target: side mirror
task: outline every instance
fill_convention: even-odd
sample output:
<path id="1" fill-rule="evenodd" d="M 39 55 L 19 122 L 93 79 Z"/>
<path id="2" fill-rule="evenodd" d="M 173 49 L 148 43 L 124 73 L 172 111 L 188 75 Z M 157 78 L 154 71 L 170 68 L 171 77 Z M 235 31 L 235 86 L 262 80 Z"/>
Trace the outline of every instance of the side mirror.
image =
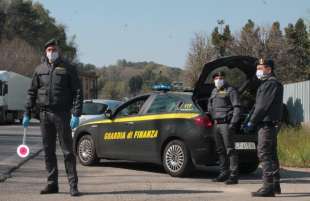
<path id="1" fill-rule="evenodd" d="M 111 119 L 112 117 L 113 112 L 112 111 L 111 109 L 107 109 L 104 114 L 106 118 Z"/>
<path id="2" fill-rule="evenodd" d="M 107 110 L 108 106 L 107 105 L 103 105 L 102 108 L 100 108 L 99 112 L 98 110 L 99 114 L 104 114 Z"/>

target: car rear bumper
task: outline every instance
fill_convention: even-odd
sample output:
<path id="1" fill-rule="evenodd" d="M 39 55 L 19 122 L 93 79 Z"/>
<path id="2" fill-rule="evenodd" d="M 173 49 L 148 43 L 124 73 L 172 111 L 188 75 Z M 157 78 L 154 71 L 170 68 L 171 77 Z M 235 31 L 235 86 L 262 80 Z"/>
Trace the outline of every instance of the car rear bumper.
<path id="1" fill-rule="evenodd" d="M 212 136 L 213 130 L 211 129 L 197 129 L 196 132 L 195 139 L 194 136 L 191 140 L 191 150 L 190 148 L 192 160 L 195 165 L 212 165 L 216 163 L 217 159 L 216 153 L 215 150 L 215 145 L 213 135 Z"/>
<path id="2" fill-rule="evenodd" d="M 197 139 L 195 148 L 191 150 L 192 159 L 195 165 L 216 165 L 217 163 L 218 157 L 216 153 L 216 149 L 214 140 L 210 137 L 206 138 L 202 137 L 198 139 Z M 236 150 L 238 154 L 239 158 L 239 162 L 246 161 L 246 163 L 254 163 L 258 162 L 257 153 L 257 136 L 255 135 L 243 135 L 245 134 L 239 135 L 239 134 L 234 136 L 234 139 L 235 143 L 241 143 L 252 144 L 256 147 L 255 148 L 251 147 L 244 147 L 241 149 L 236 149 Z"/>

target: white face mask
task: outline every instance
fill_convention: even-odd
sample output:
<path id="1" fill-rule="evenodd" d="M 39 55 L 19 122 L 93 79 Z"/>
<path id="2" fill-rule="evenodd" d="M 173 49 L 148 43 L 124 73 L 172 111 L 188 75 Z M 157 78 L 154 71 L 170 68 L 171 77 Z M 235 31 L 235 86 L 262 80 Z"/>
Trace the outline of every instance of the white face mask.
<path id="1" fill-rule="evenodd" d="M 215 81 L 214 79 L 215 86 L 218 90 L 219 89 L 223 87 L 224 85 L 224 80 L 222 79 L 216 79 Z"/>
<path id="2" fill-rule="evenodd" d="M 262 79 L 263 79 L 265 75 L 264 74 L 263 70 L 257 70 L 256 73 L 257 78 L 261 80 Z"/>
<path id="3" fill-rule="evenodd" d="M 54 63 L 58 58 L 59 57 L 59 53 L 57 52 L 48 52 L 47 51 L 46 56 L 48 59 L 50 63 Z"/>

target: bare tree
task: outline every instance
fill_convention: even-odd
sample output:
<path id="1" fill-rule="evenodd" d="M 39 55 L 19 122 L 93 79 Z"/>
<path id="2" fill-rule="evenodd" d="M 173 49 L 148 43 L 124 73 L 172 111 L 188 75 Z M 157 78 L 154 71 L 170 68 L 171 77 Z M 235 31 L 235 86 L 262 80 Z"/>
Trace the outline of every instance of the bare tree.
<path id="1" fill-rule="evenodd" d="M 259 57 L 262 53 L 264 48 L 262 40 L 262 34 L 265 34 L 261 32 L 260 28 L 255 26 L 254 22 L 252 20 L 248 20 L 248 21 L 239 34 L 236 34 L 235 40 L 233 45 L 231 46 L 231 50 L 230 52 L 234 55 L 242 55 Z"/>
<path id="2" fill-rule="evenodd" d="M 33 47 L 29 45 L 26 41 L 19 38 L 14 38 L 13 40 L 9 40 L 5 39 L 1 40 L 0 45 L 0 69 L 3 70 L 13 71 L 14 72 L 29 76 L 31 76 L 33 72 L 35 67 L 39 64 L 40 60 L 40 56 Z"/>
<path id="3" fill-rule="evenodd" d="M 185 70 L 186 70 L 185 75 L 185 80 L 189 86 L 194 86 L 198 79 L 204 65 L 205 64 L 210 61 L 216 57 L 216 54 L 214 48 L 212 48 L 211 41 L 208 39 L 204 33 L 196 33 L 194 39 L 192 40 L 190 49 L 188 53 L 186 65 Z"/>

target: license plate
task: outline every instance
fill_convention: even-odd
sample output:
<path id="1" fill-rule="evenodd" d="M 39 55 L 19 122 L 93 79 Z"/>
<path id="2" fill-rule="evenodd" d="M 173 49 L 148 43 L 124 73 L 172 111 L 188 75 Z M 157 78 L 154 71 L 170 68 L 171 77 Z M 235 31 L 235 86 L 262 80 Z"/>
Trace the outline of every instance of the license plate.
<path id="1" fill-rule="evenodd" d="M 254 142 L 236 142 L 235 145 L 235 149 L 240 150 L 255 150 L 256 148 L 256 146 Z"/>

